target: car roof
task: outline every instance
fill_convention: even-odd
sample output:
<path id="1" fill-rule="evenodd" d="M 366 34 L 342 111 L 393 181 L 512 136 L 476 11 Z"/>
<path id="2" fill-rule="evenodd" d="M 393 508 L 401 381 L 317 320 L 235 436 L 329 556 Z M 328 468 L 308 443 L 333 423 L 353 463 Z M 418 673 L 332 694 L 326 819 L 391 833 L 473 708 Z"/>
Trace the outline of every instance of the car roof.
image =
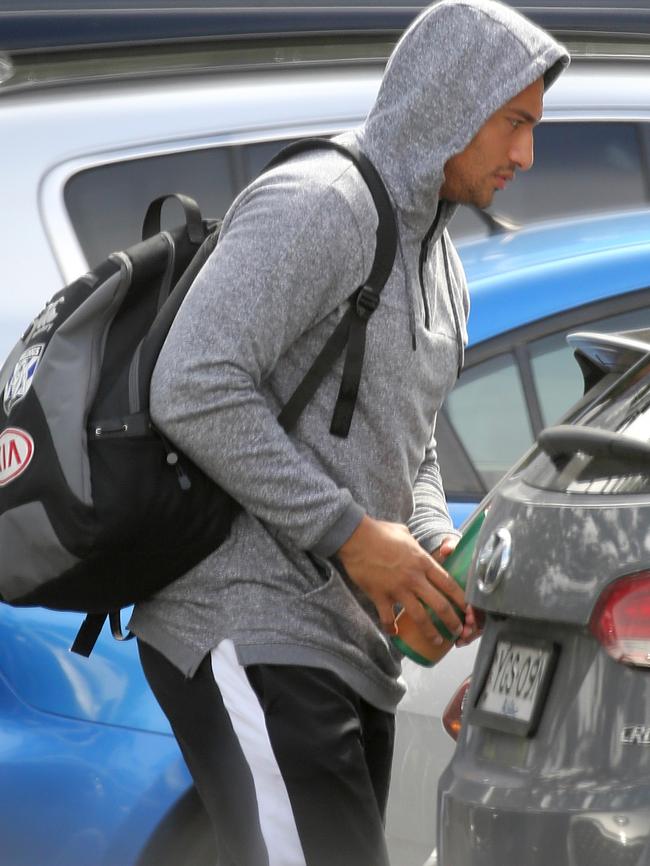
<path id="1" fill-rule="evenodd" d="M 122 0 L 4 0 L 0 8 L 0 95 L 59 85 L 146 79 L 230 70 L 309 67 L 346 63 L 383 65 L 401 34 L 425 4 L 391 2 L 320 5 L 319 1 L 284 0 L 281 6 L 249 0 L 224 7 L 218 0 L 195 0 L 190 7 L 180 6 L 173 0 L 140 0 L 136 6 Z M 612 8 L 598 0 L 550 0 L 546 2 L 516 1 L 512 4 L 563 42 L 575 60 L 635 61 L 650 58 L 650 10 L 642 0 L 628 0 L 624 8 Z"/>
<path id="2" fill-rule="evenodd" d="M 88 0 L 82 3 L 71 0 L 6 0 L 0 12 L 0 49 L 12 53 L 47 49 L 54 50 L 176 41 L 190 41 L 242 37 L 284 36 L 288 38 L 302 34 L 366 33 L 370 34 L 387 33 L 397 38 L 426 3 L 325 4 L 286 0 L 280 7 L 257 2 L 239 2 L 226 7 L 216 0 L 193 2 L 191 7 L 181 7 L 173 0 L 141 0 L 135 8 L 123 0 Z M 588 0 L 537 2 L 515 1 L 513 5 L 537 23 L 559 36 L 575 36 L 650 37 L 650 11 L 645 0 L 627 0 L 624 9 Z"/>
<path id="3" fill-rule="evenodd" d="M 643 210 L 540 223 L 515 232 L 458 245 L 470 287 L 471 311 L 469 323 L 470 344 L 474 344 L 529 323 L 581 305 L 650 286 L 650 210 Z"/>
<path id="4" fill-rule="evenodd" d="M 11 53 L 46 49 L 53 50 L 85 49 L 91 46 L 108 47 L 176 42 L 181 43 L 239 38 L 261 39 L 271 36 L 278 36 L 288 39 L 305 35 L 369 34 L 388 33 L 396 37 L 410 22 L 419 10 L 417 6 L 380 8 L 370 7 L 338 7 L 304 8 L 285 6 L 275 8 L 225 7 L 215 4 L 182 8 L 161 3 L 154 6 L 144 6 L 116 8 L 93 4 L 84 8 L 66 8 L 66 4 L 56 4 L 43 8 L 43 4 L 32 10 L 0 10 L 0 48 Z"/>

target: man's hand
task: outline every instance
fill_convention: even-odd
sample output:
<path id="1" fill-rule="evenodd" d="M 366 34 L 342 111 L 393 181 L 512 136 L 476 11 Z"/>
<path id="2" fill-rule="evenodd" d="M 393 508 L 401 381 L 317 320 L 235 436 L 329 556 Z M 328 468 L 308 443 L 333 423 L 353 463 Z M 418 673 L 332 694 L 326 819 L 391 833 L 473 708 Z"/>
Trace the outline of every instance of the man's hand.
<path id="1" fill-rule="evenodd" d="M 471 605 L 467 605 L 465 616 L 465 622 L 463 631 L 456 643 L 457 647 L 467 646 L 481 635 L 484 627 L 484 611 L 475 608 Z"/>
<path id="2" fill-rule="evenodd" d="M 460 540 L 458 536 L 454 535 L 450 535 L 445 537 L 439 546 L 431 554 L 438 563 L 443 563 L 447 557 L 455 548 Z"/>
<path id="3" fill-rule="evenodd" d="M 394 605 L 400 605 L 434 643 L 441 644 L 442 640 L 421 603 L 425 604 L 435 612 L 453 635 L 463 634 L 463 626 L 451 602 L 464 611 L 466 607 L 463 591 L 434 558 L 423 550 L 404 525 L 375 520 L 365 515 L 356 530 L 339 550 L 337 555 L 350 578 L 374 603 L 385 631 L 390 634 L 395 634 Z"/>

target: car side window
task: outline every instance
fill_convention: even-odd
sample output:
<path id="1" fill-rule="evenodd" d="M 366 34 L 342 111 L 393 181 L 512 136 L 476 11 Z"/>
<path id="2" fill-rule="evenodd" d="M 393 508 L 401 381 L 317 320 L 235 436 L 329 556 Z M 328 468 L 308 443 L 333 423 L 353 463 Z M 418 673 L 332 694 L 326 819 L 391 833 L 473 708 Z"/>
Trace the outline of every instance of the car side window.
<path id="1" fill-rule="evenodd" d="M 488 360 L 464 371 L 446 403 L 448 417 L 486 488 L 491 487 L 532 442 L 533 437 L 524 391 L 515 357 L 509 353 Z M 444 467 L 444 455 L 440 455 L 440 463 Z"/>
<path id="2" fill-rule="evenodd" d="M 518 174 L 516 182 L 495 199 L 494 209 L 523 224 L 536 220 L 644 206 L 648 201 L 648 191 L 639 124 L 628 122 L 572 122 L 544 122 L 535 130 L 535 163 L 532 171 Z"/>
<path id="3" fill-rule="evenodd" d="M 451 423 L 445 410 L 438 413 L 435 433 L 440 471 L 446 496 L 449 500 L 474 501 L 479 501 L 487 491 L 486 485 L 477 472 L 461 438 Z"/>
<path id="4" fill-rule="evenodd" d="M 439 421 L 437 434 L 440 467 L 447 494 L 452 499 L 478 500 L 532 444 L 534 436 L 528 401 L 534 397 L 525 391 L 514 354 L 502 353 L 466 369 L 446 402 L 444 423 Z M 556 423 L 583 394 L 583 378 L 566 338 L 568 333 L 583 330 L 611 332 L 650 328 L 650 307 L 641 308 L 589 321 L 563 329 L 528 343 L 527 348 L 533 387 L 539 406 L 542 427 Z"/>
<path id="5" fill-rule="evenodd" d="M 535 163 L 532 171 L 518 173 L 515 182 L 497 195 L 488 211 L 521 225 L 552 218 L 647 206 L 650 199 L 648 155 L 650 151 L 650 123 L 588 121 L 545 121 L 535 130 Z M 453 239 L 487 235 L 486 227 L 470 209 L 461 206 L 451 225 Z"/>

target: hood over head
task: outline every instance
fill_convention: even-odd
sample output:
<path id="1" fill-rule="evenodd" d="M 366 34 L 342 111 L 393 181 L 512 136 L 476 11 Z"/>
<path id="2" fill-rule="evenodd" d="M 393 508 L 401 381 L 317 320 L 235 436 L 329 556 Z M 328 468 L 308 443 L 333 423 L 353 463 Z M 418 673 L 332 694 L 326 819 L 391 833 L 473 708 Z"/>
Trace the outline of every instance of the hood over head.
<path id="1" fill-rule="evenodd" d="M 546 32 L 509 7 L 493 0 L 443 0 L 427 8 L 411 25 L 399 41 L 388 62 L 376 101 L 358 135 L 360 145 L 379 170 L 406 224 L 417 230 L 428 227 L 435 215 L 447 160 L 464 149 L 491 115 L 543 75 L 546 91 L 569 63 L 568 51 Z"/>

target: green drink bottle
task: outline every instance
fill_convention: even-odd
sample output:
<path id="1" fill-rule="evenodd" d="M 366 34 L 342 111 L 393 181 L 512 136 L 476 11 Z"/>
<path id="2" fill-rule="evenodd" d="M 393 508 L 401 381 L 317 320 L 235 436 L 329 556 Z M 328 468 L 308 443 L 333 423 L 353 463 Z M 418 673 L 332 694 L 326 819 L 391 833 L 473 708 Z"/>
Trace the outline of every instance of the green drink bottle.
<path id="1" fill-rule="evenodd" d="M 404 655 L 421 665 L 431 667 L 451 649 L 456 639 L 433 611 L 424 605 L 434 625 L 443 639 L 443 645 L 435 644 L 421 632 L 420 628 L 404 610 L 396 618 L 398 634 L 391 639 Z M 479 532 L 487 510 L 483 509 L 469 523 L 455 548 L 441 565 L 456 581 L 463 590 L 465 589 L 468 573 Z M 457 608 L 458 615 L 463 620 L 462 612 Z"/>

